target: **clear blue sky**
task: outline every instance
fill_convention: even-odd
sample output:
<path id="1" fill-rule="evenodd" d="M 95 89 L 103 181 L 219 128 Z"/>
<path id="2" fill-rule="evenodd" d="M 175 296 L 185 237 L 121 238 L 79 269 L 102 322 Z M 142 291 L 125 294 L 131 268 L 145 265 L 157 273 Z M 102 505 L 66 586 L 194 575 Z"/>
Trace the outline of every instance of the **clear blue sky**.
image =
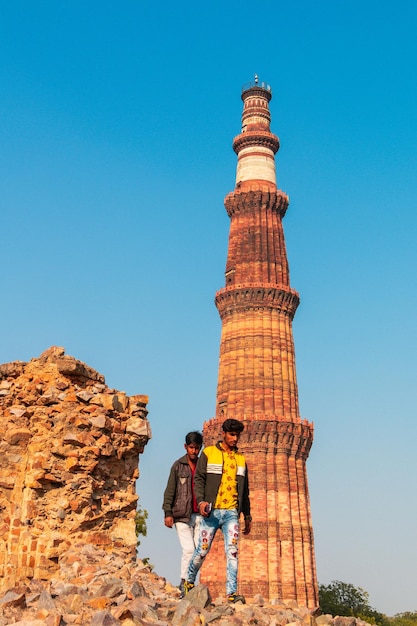
<path id="1" fill-rule="evenodd" d="M 416 91 L 417 5 L 414 1 L 321 0 L 314 2 L 196 2 L 41 0 L 0 2 L 0 97 L 1 327 L 0 362 L 31 359 L 54 344 L 103 373 L 108 384 L 129 394 L 147 393 L 153 437 L 140 460 L 140 505 L 149 511 L 149 536 L 142 542 L 143 556 L 149 556 L 157 572 L 179 583 L 179 549 L 176 534 L 163 526 L 161 502 L 170 464 L 182 454 L 183 436 L 214 415 L 220 326 L 213 298 L 223 283 L 229 223 L 222 198 L 234 188 L 236 159 L 230 144 L 240 129 L 241 87 L 256 74 L 272 86 L 272 129 L 282 140 L 277 159 L 278 183 L 292 201 L 284 223 L 292 283 L 302 300 L 294 322 L 301 416 L 315 422 L 315 439 L 308 465 L 319 582 L 339 579 L 367 589 L 373 607 L 388 614 L 417 609 L 416 578 L 417 545 L 416 364 L 417 345 L 416 246 L 417 214 L 417 95 Z"/>

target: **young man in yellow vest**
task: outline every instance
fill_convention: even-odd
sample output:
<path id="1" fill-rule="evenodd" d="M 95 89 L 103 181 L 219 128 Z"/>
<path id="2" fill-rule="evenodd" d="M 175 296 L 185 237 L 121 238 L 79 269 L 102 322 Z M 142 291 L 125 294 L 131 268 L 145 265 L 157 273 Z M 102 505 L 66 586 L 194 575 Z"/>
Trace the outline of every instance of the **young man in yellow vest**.
<path id="1" fill-rule="evenodd" d="M 244 517 L 243 535 L 249 534 L 251 526 L 248 474 L 244 457 L 236 447 L 245 424 L 235 419 L 227 419 L 222 426 L 223 439 L 214 446 L 209 446 L 204 449 L 198 461 L 194 479 L 195 492 L 199 511 L 202 516 L 199 539 L 189 565 L 187 577 L 184 587 L 187 594 L 193 587 L 199 570 L 205 557 L 209 551 L 216 532 L 220 528 L 223 532 L 226 556 L 226 592 L 229 603 L 245 602 L 245 598 L 237 593 L 238 540 L 239 536 L 239 518 L 242 513 Z"/>

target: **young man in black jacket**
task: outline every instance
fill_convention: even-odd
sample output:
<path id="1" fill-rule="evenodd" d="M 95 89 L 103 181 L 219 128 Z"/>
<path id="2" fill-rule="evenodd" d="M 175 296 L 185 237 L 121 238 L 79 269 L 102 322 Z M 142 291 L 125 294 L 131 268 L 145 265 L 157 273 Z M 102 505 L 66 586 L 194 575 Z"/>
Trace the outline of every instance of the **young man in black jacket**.
<path id="1" fill-rule="evenodd" d="M 184 447 L 187 453 L 172 464 L 164 496 L 163 505 L 165 526 L 169 528 L 175 526 L 182 550 L 181 565 L 181 581 L 180 586 L 181 598 L 184 594 L 184 585 L 190 560 L 194 551 L 197 541 L 201 516 L 198 510 L 196 498 L 194 491 L 194 476 L 197 462 L 203 441 L 201 433 L 194 430 L 186 435 Z"/>

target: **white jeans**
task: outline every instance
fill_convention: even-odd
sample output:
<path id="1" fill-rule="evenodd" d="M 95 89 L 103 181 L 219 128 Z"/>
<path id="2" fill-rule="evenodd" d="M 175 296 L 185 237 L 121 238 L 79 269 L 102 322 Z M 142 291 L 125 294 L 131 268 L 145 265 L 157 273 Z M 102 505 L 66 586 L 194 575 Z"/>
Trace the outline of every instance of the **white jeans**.
<path id="1" fill-rule="evenodd" d="M 187 575 L 188 567 L 198 541 L 200 524 L 201 520 L 201 514 L 193 513 L 189 521 L 190 522 L 177 522 L 175 525 L 182 551 L 181 564 L 181 579 L 187 580 Z"/>

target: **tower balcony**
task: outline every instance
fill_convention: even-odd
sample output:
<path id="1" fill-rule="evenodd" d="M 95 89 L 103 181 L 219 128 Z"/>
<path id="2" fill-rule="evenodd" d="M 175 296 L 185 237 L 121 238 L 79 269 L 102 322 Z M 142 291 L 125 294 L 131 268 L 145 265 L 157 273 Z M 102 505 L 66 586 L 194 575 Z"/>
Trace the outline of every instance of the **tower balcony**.
<path id="1" fill-rule="evenodd" d="M 244 95 L 249 91 L 259 90 L 261 92 L 266 92 L 266 96 L 269 102 L 272 97 L 272 92 L 271 87 L 268 83 L 258 81 L 257 77 L 255 77 L 254 81 L 249 81 L 251 82 L 245 83 L 242 87 L 242 100 L 245 100 Z"/>

